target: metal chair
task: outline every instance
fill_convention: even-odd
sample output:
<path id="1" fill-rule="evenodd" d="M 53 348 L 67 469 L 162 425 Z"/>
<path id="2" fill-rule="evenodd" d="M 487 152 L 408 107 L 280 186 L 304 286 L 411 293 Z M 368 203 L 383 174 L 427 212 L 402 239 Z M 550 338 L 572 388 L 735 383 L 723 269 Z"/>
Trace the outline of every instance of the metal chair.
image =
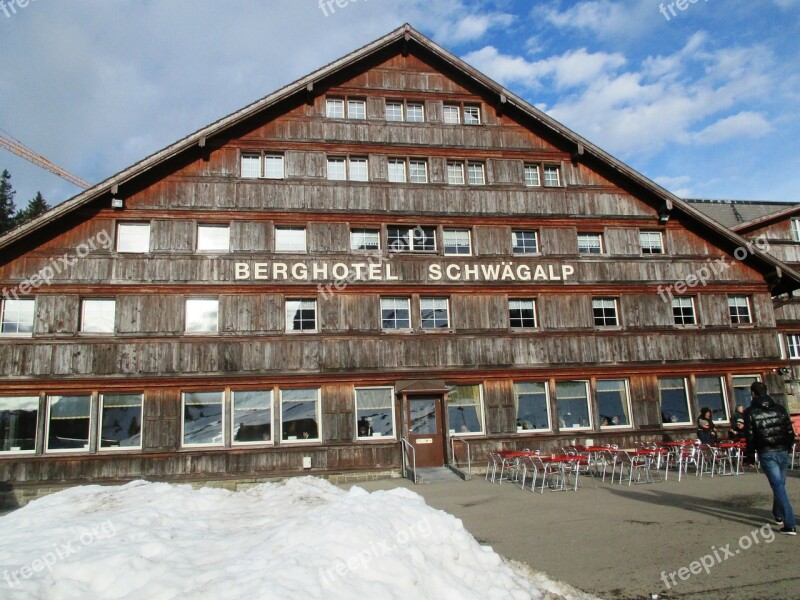
<path id="1" fill-rule="evenodd" d="M 549 477 L 551 481 L 551 489 L 564 489 L 564 482 L 562 474 L 562 470 L 559 465 L 543 461 L 539 456 L 533 456 L 529 458 L 537 472 L 541 474 L 541 480 L 540 493 L 543 494 L 544 488 L 547 483 Z M 535 478 L 532 484 L 531 491 L 535 491 Z M 552 476 L 556 477 L 555 483 L 552 482 Z"/>
<path id="2" fill-rule="evenodd" d="M 627 467 L 628 472 L 628 485 L 630 486 L 633 482 L 633 476 L 634 472 L 637 474 L 636 483 L 654 483 L 650 469 L 650 462 L 648 456 L 642 456 L 632 455 L 625 451 L 621 451 L 617 454 L 620 465 L 619 485 L 621 485 Z M 644 480 L 642 480 L 642 473 L 644 473 Z"/>

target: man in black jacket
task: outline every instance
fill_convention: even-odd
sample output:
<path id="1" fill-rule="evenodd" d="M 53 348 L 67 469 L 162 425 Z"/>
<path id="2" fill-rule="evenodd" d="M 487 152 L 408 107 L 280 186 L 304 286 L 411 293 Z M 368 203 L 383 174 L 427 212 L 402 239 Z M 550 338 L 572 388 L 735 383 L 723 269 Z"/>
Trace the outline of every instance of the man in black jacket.
<path id="1" fill-rule="evenodd" d="M 773 491 L 773 514 L 778 524 L 783 524 L 780 533 L 787 535 L 796 535 L 796 520 L 785 488 L 786 476 L 789 459 L 789 452 L 794 442 L 794 433 L 789 416 L 783 406 L 776 403 L 767 393 L 767 386 L 761 382 L 754 382 L 751 386 L 752 403 L 745 413 L 745 434 L 746 440 L 745 463 L 750 464 L 754 463 L 754 454 L 758 452 L 759 461 Z"/>

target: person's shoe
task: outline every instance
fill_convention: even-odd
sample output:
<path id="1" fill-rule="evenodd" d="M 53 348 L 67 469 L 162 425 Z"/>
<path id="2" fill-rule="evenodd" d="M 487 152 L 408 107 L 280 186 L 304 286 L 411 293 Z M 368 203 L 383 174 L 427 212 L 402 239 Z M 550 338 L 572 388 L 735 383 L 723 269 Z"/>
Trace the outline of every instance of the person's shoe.
<path id="1" fill-rule="evenodd" d="M 778 525 L 782 525 L 784 523 L 784 519 L 783 518 L 775 517 L 775 520 Z"/>
<path id="2" fill-rule="evenodd" d="M 784 527 L 779 530 L 779 533 L 784 535 L 795 536 L 797 535 L 796 531 L 796 527 Z"/>

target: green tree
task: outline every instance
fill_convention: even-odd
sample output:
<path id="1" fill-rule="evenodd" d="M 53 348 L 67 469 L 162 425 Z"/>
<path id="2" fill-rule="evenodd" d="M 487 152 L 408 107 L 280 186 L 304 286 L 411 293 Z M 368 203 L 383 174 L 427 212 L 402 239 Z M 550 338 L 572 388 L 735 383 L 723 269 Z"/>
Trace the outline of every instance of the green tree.
<path id="1" fill-rule="evenodd" d="M 36 196 L 30 201 L 25 209 L 18 212 L 15 217 L 15 221 L 18 226 L 40 215 L 50 209 L 50 207 L 40 192 L 37 192 Z"/>
<path id="2" fill-rule="evenodd" d="M 15 226 L 15 221 L 14 216 L 15 210 L 14 197 L 16 193 L 13 189 L 10 181 L 11 175 L 7 170 L 3 170 L 2 175 L 0 175 L 0 234 L 4 233 Z"/>

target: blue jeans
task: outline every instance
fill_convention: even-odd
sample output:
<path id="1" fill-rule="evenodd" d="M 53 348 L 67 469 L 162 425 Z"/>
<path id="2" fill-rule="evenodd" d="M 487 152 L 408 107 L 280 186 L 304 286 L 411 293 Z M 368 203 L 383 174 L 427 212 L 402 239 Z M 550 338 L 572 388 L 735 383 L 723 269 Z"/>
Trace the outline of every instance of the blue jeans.
<path id="1" fill-rule="evenodd" d="M 785 488 L 786 476 L 789 460 L 788 452 L 783 451 L 759 454 L 760 465 L 768 479 L 773 492 L 773 505 L 772 512 L 775 517 L 783 519 L 785 527 L 791 528 L 796 527 L 795 517 Z"/>

